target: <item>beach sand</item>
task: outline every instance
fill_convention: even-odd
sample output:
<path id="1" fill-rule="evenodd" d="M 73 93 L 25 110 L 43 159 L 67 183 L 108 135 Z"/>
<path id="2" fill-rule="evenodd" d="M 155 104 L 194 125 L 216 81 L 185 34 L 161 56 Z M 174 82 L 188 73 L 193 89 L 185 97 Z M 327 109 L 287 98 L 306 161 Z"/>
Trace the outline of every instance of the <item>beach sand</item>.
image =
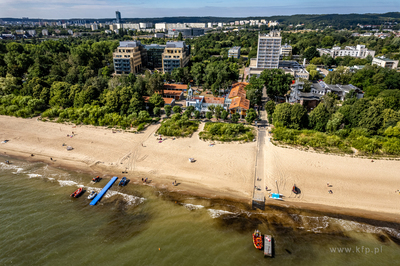
<path id="1" fill-rule="evenodd" d="M 114 133 L 111 128 L 88 126 L 76 126 L 42 121 L 35 119 L 26 119 L 4 116 L 0 116 L 0 140 L 11 140 L 0 146 L 2 154 L 18 156 L 33 160 L 46 162 L 55 167 L 73 168 L 95 174 L 104 175 L 126 176 L 134 180 L 140 180 L 147 177 L 151 181 L 150 185 L 154 185 L 176 191 L 190 191 L 198 195 L 206 195 L 212 197 L 227 197 L 242 200 L 251 198 L 254 169 L 256 143 L 234 144 L 229 144 L 209 146 L 210 142 L 199 140 L 198 131 L 190 138 L 175 138 L 169 137 L 160 143 L 154 134 L 160 125 L 152 125 L 142 132 L 137 134 L 121 131 Z M 189 163 L 189 158 L 195 158 L 195 163 Z M 66 151 L 67 146 L 72 146 L 74 150 Z M 176 179 L 178 186 L 171 186 Z M 73 131 L 74 137 L 68 137 Z M 200 130 L 205 125 L 201 123 Z"/>
<path id="2" fill-rule="evenodd" d="M 153 186 L 179 192 L 214 198 L 225 198 L 250 203 L 254 187 L 255 165 L 257 147 L 255 142 L 242 144 L 236 143 L 217 144 L 211 147 L 209 142 L 199 140 L 198 133 L 204 127 L 202 122 L 199 130 L 190 138 L 168 138 L 160 144 L 154 135 L 159 125 L 151 125 L 143 132 L 137 134 L 121 131 L 114 133 L 110 128 L 87 126 L 76 126 L 28 119 L 0 116 L 0 140 L 10 140 L 0 146 L 1 154 L 23 157 L 29 160 L 45 162 L 52 166 L 76 169 L 97 175 L 108 176 L 115 175 L 120 177 L 125 176 L 140 184 L 141 178 L 148 178 Z M 278 147 L 269 142 L 267 137 L 264 148 L 264 172 L 263 185 L 269 187 L 270 192 L 278 192 L 285 196 L 283 202 L 267 199 L 265 203 L 288 207 L 298 207 L 370 218 L 400 222 L 400 195 L 394 191 L 400 189 L 400 162 L 392 160 L 374 160 L 322 154 Z M 296 196 L 290 191 L 295 183 L 301 190 L 301 194 Z M 68 152 L 63 143 L 74 148 Z M 188 158 L 193 158 L 197 161 L 191 164 Z M 171 186 L 175 179 L 179 186 Z M 68 137 L 73 131 L 74 137 Z M 327 183 L 333 186 L 327 188 Z M 327 190 L 333 190 L 332 195 Z"/>

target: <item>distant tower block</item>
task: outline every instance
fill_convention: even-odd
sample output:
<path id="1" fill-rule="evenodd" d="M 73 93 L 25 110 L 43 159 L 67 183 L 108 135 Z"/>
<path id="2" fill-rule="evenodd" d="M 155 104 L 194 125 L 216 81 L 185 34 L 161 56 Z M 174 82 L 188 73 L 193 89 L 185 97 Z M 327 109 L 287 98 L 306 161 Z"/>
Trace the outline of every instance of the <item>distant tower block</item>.
<path id="1" fill-rule="evenodd" d="M 118 11 L 116 11 L 116 22 L 117 24 L 121 23 L 121 13 Z"/>

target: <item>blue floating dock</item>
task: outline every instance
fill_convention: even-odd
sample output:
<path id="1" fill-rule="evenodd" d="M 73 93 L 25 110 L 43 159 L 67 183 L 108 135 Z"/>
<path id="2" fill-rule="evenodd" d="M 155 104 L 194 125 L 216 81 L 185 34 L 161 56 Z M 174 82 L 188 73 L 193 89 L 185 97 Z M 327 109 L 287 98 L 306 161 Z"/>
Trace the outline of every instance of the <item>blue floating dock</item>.
<path id="1" fill-rule="evenodd" d="M 114 176 L 101 191 L 91 202 L 90 205 L 96 205 L 96 204 L 103 196 L 113 184 L 118 178 L 119 177 Z"/>

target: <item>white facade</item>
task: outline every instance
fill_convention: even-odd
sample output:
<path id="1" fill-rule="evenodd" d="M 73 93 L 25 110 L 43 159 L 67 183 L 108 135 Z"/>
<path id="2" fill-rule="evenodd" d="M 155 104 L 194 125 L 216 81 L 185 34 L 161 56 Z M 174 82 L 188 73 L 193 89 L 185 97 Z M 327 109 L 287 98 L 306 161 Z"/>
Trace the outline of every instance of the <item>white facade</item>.
<path id="1" fill-rule="evenodd" d="M 208 22 L 207 25 L 208 28 L 212 28 L 212 22 Z"/>
<path id="2" fill-rule="evenodd" d="M 153 27 L 153 23 L 149 22 L 141 22 L 140 24 L 139 22 L 139 27 L 142 29 L 152 28 Z"/>
<path id="3" fill-rule="evenodd" d="M 279 59 L 281 44 L 281 37 L 279 31 L 272 31 L 266 35 L 259 35 L 258 39 L 257 58 L 256 68 L 278 68 L 279 64 Z"/>
<path id="4" fill-rule="evenodd" d="M 321 56 L 325 54 L 329 55 L 334 58 L 338 56 L 348 56 L 360 58 L 365 58 L 369 55 L 374 56 L 376 52 L 372 50 L 368 50 L 365 46 L 366 45 L 359 45 L 355 46 L 346 46 L 344 50 L 339 47 L 335 46 L 331 49 L 317 48 L 319 49 L 317 49 Z"/>
<path id="5" fill-rule="evenodd" d="M 48 36 L 48 30 L 47 29 L 43 29 L 42 32 L 43 37 L 44 36 Z"/>
<path id="6" fill-rule="evenodd" d="M 158 30 L 166 30 L 166 23 L 155 23 L 155 29 Z"/>
<path id="7" fill-rule="evenodd" d="M 195 28 L 206 28 L 206 23 L 186 23 L 188 27 Z"/>
<path id="8" fill-rule="evenodd" d="M 384 68 L 395 69 L 397 69 L 399 61 L 400 60 L 393 60 L 382 57 L 378 58 L 373 58 L 372 65 L 376 65 L 380 66 Z"/>
<path id="9" fill-rule="evenodd" d="M 123 26 L 124 29 L 139 30 L 140 28 L 139 24 L 137 23 L 124 23 Z"/>
<path id="10" fill-rule="evenodd" d="M 93 31 L 98 30 L 98 26 L 95 22 L 94 24 L 91 24 L 91 30 Z"/>

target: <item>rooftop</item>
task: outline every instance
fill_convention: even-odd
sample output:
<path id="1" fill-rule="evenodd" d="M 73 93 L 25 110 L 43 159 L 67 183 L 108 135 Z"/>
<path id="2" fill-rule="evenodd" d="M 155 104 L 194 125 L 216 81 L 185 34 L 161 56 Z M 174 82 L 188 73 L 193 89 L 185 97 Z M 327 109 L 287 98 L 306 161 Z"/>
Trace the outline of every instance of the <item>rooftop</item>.
<path id="1" fill-rule="evenodd" d="M 183 90 L 187 89 L 187 85 L 183 84 L 164 84 L 164 89 L 169 90 Z"/>
<path id="2" fill-rule="evenodd" d="M 166 104 L 170 104 L 176 100 L 173 98 L 164 98 L 163 96 L 164 103 Z"/>
<path id="3" fill-rule="evenodd" d="M 247 110 L 250 108 L 250 101 L 242 97 L 235 97 L 237 98 L 233 98 L 231 103 L 229 107 L 229 109 L 241 108 Z"/>
<path id="4" fill-rule="evenodd" d="M 185 42 L 181 41 L 174 42 L 168 41 L 166 44 L 166 48 L 183 48 L 185 46 Z"/>
<path id="5" fill-rule="evenodd" d="M 213 97 L 204 97 L 204 103 L 211 104 L 219 104 L 223 105 L 225 101 L 225 98 Z"/>
<path id="6" fill-rule="evenodd" d="M 141 45 L 140 41 L 120 41 L 120 43 L 119 47 L 136 47 L 140 45 Z"/>
<path id="7" fill-rule="evenodd" d="M 182 91 L 174 90 L 164 90 L 164 95 L 168 95 L 179 96 L 183 93 Z"/>

